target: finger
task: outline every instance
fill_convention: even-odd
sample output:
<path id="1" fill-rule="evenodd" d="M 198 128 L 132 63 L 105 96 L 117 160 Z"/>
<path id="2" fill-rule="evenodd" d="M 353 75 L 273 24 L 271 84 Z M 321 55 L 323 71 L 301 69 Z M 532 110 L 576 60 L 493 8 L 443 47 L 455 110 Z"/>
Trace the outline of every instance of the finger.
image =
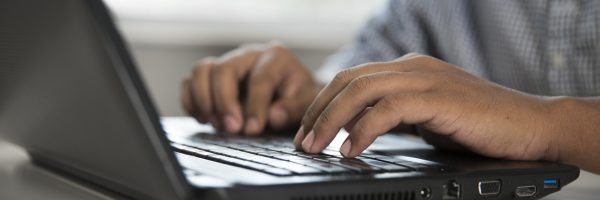
<path id="1" fill-rule="evenodd" d="M 244 120 L 243 121 L 241 106 L 239 100 L 239 91 L 238 84 L 246 75 L 254 65 L 259 54 L 257 51 L 249 51 L 245 53 L 233 56 L 229 54 L 224 55 L 219 61 L 219 62 L 212 66 L 210 76 L 212 100 L 215 104 L 216 112 L 224 125 L 227 132 L 232 133 L 237 133 L 241 131 Z"/>
<path id="2" fill-rule="evenodd" d="M 403 57 L 401 62 L 396 61 L 392 62 L 370 63 L 351 68 L 338 73 L 330 83 L 321 91 L 307 110 L 306 114 L 302 120 L 302 124 L 305 132 L 312 130 L 314 123 L 320 114 L 334 97 L 353 80 L 357 77 L 366 74 L 385 71 L 403 72 L 420 71 L 440 71 L 445 70 L 445 67 L 441 67 L 438 65 L 431 64 L 427 56 L 409 54 L 405 57 Z"/>
<path id="3" fill-rule="evenodd" d="M 182 82 L 181 87 L 181 101 L 185 112 L 189 115 L 195 118 L 200 122 L 202 123 L 206 123 L 206 119 L 203 119 L 196 117 L 196 110 L 195 106 L 192 102 L 191 93 L 192 93 L 191 88 L 191 79 L 190 77 L 186 77 Z"/>
<path id="4" fill-rule="evenodd" d="M 381 98 L 394 93 L 403 92 L 417 92 L 424 91 L 431 87 L 434 81 L 428 81 L 427 75 L 417 72 L 378 72 L 372 74 L 364 75 L 354 80 L 337 95 L 327 106 L 318 117 L 313 126 L 314 134 L 312 143 L 302 144 L 304 150 L 311 153 L 315 153 L 319 152 L 329 144 L 342 127 L 348 123 L 368 106 L 374 103 Z"/>
<path id="5" fill-rule="evenodd" d="M 249 77 L 248 86 L 248 93 L 246 103 L 244 108 L 247 121 L 246 125 L 244 129 L 244 133 L 250 135 L 255 135 L 260 133 L 266 124 L 266 116 L 274 94 L 275 93 L 276 85 L 279 84 L 285 74 L 282 74 L 282 59 L 271 53 L 265 53 L 259 60 L 256 67 Z"/>
<path id="6" fill-rule="evenodd" d="M 269 110 L 269 125 L 275 130 L 281 130 L 291 125 L 298 124 L 300 121 L 308 104 L 306 103 L 311 101 L 310 94 L 303 97 L 298 97 L 305 99 L 289 98 L 279 99 L 275 101 Z"/>
<path id="7" fill-rule="evenodd" d="M 204 123 L 210 120 L 210 121 L 214 123 L 215 119 L 214 113 L 212 107 L 213 105 L 210 92 L 210 72 L 211 68 L 214 64 L 214 58 L 205 58 L 197 64 L 194 68 L 190 82 L 189 90 L 191 103 L 195 107 L 196 115 L 199 120 Z"/>
<path id="8" fill-rule="evenodd" d="M 286 77 L 278 90 L 278 98 L 274 101 L 269 110 L 268 124 L 275 130 L 280 130 L 292 124 L 298 124 L 300 121 L 306 109 L 318 91 L 315 89 L 314 82 L 309 74 L 304 74 L 300 72 L 293 72 Z"/>
<path id="9" fill-rule="evenodd" d="M 350 121 L 345 125 L 344 124 L 344 129 L 348 132 L 355 126 L 357 121 L 365 114 L 366 114 L 367 111 L 371 109 L 371 107 L 368 107 L 363 110 Z"/>
<path id="10" fill-rule="evenodd" d="M 358 120 L 356 124 L 349 132 L 350 134 L 340 149 L 341 153 L 346 157 L 354 157 L 358 155 L 363 151 L 380 135 L 387 132 L 399 124 L 415 124 L 427 122 L 434 117 L 437 105 L 429 95 L 425 94 L 403 94 L 399 95 L 388 96 L 380 100 L 362 117 Z"/>

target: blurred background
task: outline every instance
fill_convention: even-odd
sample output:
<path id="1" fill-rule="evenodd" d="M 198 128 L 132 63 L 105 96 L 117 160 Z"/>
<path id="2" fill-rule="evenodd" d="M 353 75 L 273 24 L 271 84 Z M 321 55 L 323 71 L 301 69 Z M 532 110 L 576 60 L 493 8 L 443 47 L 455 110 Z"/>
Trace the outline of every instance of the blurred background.
<path id="1" fill-rule="evenodd" d="M 284 0 L 217 0 L 105 0 L 115 16 L 120 32 L 127 40 L 156 105 L 162 114 L 168 116 L 184 115 L 179 99 L 181 78 L 190 73 L 195 61 L 208 56 L 218 56 L 242 44 L 267 42 L 273 40 L 280 41 L 294 51 L 304 63 L 312 69 L 320 67 L 326 59 L 338 49 L 352 41 L 358 31 L 374 13 L 386 3 L 382 0 Z"/>

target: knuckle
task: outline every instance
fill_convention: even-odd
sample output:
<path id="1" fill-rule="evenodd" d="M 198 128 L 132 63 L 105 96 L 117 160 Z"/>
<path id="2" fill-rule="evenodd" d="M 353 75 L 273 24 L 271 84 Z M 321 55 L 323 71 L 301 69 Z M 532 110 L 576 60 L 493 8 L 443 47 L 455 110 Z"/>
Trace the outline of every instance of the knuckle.
<path id="1" fill-rule="evenodd" d="M 349 81 L 352 76 L 352 70 L 350 69 L 345 69 L 336 74 L 331 83 L 334 85 L 342 85 L 347 82 Z"/>
<path id="2" fill-rule="evenodd" d="M 306 111 L 305 114 L 302 118 L 301 123 L 304 125 L 312 125 L 312 121 L 315 117 L 317 113 L 314 107 L 310 106 Z"/>
<path id="3" fill-rule="evenodd" d="M 372 85 L 372 81 L 373 81 L 371 76 L 360 76 L 359 78 L 352 80 L 347 89 L 348 89 L 348 93 L 349 91 L 351 95 L 357 95 L 361 93 Z"/>
<path id="4" fill-rule="evenodd" d="M 274 44 L 269 46 L 269 47 L 265 49 L 261 57 L 264 59 L 265 58 L 269 58 L 270 61 L 273 62 L 277 60 L 292 60 L 293 55 L 288 48 L 279 44 Z"/>
<path id="5" fill-rule="evenodd" d="M 423 55 L 416 52 L 410 52 L 406 54 L 405 55 L 405 56 L 410 57 L 418 56 Z"/>
<path id="6" fill-rule="evenodd" d="M 408 56 L 409 60 L 412 60 L 416 62 L 422 62 L 429 61 L 434 57 L 428 56 L 430 55 L 425 55 L 413 52 L 408 54 L 407 53 L 407 58 Z"/>
<path id="7" fill-rule="evenodd" d="M 230 69 L 232 65 L 228 63 L 222 63 L 224 64 L 219 64 L 211 65 L 210 67 L 210 71 L 211 75 L 216 76 L 222 76 L 232 70 L 230 70 Z"/>
<path id="8" fill-rule="evenodd" d="M 422 60 L 431 59 L 432 57 L 428 55 L 426 55 L 415 53 L 411 53 L 413 58 L 418 60 Z"/>
<path id="9" fill-rule="evenodd" d="M 322 124 L 327 124 L 331 121 L 330 116 L 330 111 L 326 109 L 322 112 L 321 113 L 319 117 L 317 122 L 314 124 L 324 125 Z"/>
<path id="10" fill-rule="evenodd" d="M 195 75 L 200 74 L 203 70 L 205 68 L 211 66 L 207 63 L 202 61 L 199 61 L 192 69 L 192 74 Z"/>
<path id="11" fill-rule="evenodd" d="M 232 51 L 244 52 L 248 52 L 255 51 L 259 50 L 263 48 L 263 45 L 255 43 L 245 43 L 247 44 L 243 44 L 239 45 L 239 47 Z"/>
<path id="12" fill-rule="evenodd" d="M 382 110 L 386 110 L 388 111 L 400 109 L 400 105 L 399 100 L 395 97 L 387 96 L 389 97 L 384 97 L 384 98 L 380 100 L 379 105 L 382 109 Z"/>
<path id="13" fill-rule="evenodd" d="M 277 43 L 271 43 L 266 50 L 267 52 L 271 53 L 280 54 L 285 53 L 289 51 L 289 49 L 281 44 Z"/>

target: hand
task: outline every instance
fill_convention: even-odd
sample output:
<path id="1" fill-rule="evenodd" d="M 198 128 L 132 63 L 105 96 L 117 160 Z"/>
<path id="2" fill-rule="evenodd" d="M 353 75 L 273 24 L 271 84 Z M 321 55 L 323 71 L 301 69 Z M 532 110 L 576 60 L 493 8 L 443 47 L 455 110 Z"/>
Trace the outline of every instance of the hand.
<path id="1" fill-rule="evenodd" d="M 429 140 L 435 144 L 457 144 L 461 147 L 486 156 L 522 160 L 537 160 L 545 157 L 554 136 L 545 135 L 550 127 L 546 118 L 549 112 L 547 99 L 515 91 L 474 76 L 455 66 L 429 56 L 411 54 L 391 62 L 369 63 L 342 71 L 320 92 L 308 109 L 302 121 L 302 125 L 294 140 L 296 147 L 310 153 L 319 153 L 330 143 L 341 128 L 345 127 L 350 134 L 339 150 L 346 157 L 355 157 L 363 151 L 380 135 L 398 126 L 409 125 L 417 125 L 420 129 L 436 134 L 432 136 L 446 138 L 448 142 L 437 142 L 440 140 Z M 426 140 L 433 137 L 425 135 Z"/>
<path id="2" fill-rule="evenodd" d="M 204 123 L 209 122 L 219 129 L 225 128 L 228 133 L 243 133 L 253 135 L 260 134 L 268 123 L 273 129 L 281 129 L 291 125 L 298 124 L 305 110 L 318 92 L 317 85 L 312 76 L 311 72 L 286 48 L 277 44 L 269 44 L 267 45 L 252 45 L 239 48 L 227 53 L 218 59 L 207 58 L 199 62 L 195 67 L 190 77 L 184 79 L 182 85 L 182 102 L 185 110 L 200 122 Z"/>

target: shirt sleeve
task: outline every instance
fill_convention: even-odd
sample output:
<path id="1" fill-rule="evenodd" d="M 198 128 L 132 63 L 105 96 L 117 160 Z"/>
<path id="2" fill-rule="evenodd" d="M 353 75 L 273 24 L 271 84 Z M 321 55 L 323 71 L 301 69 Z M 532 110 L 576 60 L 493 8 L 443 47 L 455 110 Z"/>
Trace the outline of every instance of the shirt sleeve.
<path id="1" fill-rule="evenodd" d="M 410 52 L 423 53 L 428 52 L 423 47 L 427 46 L 425 38 L 426 34 L 417 16 L 420 6 L 413 1 L 389 0 L 381 10 L 381 11 L 371 18 L 358 34 L 354 42 L 339 50 L 337 53 L 329 57 L 325 63 L 316 73 L 316 79 L 322 83 L 328 83 L 340 70 L 361 64 L 371 62 L 379 62 L 392 60 Z"/>

